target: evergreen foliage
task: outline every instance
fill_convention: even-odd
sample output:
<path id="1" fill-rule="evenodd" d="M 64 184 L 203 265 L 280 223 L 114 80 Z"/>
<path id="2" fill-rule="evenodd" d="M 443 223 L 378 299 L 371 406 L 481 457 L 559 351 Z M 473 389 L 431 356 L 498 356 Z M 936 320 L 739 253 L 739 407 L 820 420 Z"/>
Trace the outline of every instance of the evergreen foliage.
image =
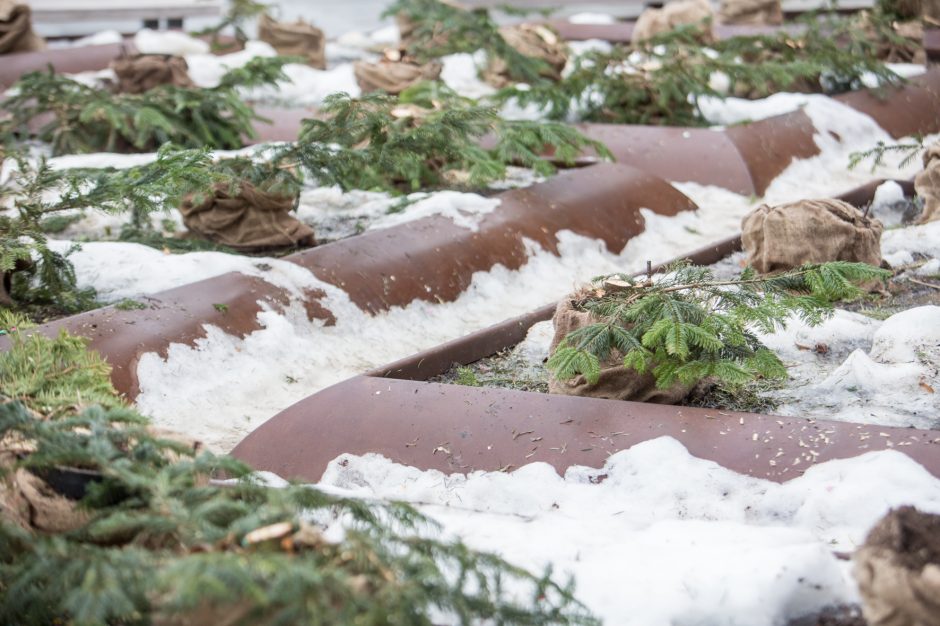
<path id="1" fill-rule="evenodd" d="M 445 88 L 423 85 L 402 94 L 399 99 L 375 93 L 355 99 L 343 93 L 331 95 L 324 101 L 321 118 L 305 120 L 298 143 L 275 153 L 266 171 L 295 167 L 311 174 L 323 185 L 338 184 L 344 189 L 371 189 L 391 191 L 407 191 L 445 186 L 482 186 L 505 177 L 508 164 L 529 167 L 544 175 L 554 172 L 554 166 L 542 157 L 551 148 L 557 161 L 570 165 L 585 148 L 591 147 L 604 157 L 610 157 L 609 151 L 600 143 L 586 138 L 571 126 L 552 122 L 504 120 L 496 110 L 456 96 Z M 491 147 L 483 147 L 481 140 L 485 136 L 492 136 Z M 268 177 L 256 172 L 253 176 L 262 181 Z M 434 90 L 435 98 L 428 97 L 429 90 Z"/>
<path id="2" fill-rule="evenodd" d="M 875 44 L 843 18 L 805 20 L 805 29 L 799 36 L 782 31 L 774 34 L 734 37 L 703 46 L 701 26 L 686 26 L 654 38 L 635 47 L 616 47 L 608 52 L 590 52 L 577 58 L 572 71 L 557 84 L 538 83 L 522 88 L 513 86 L 501 90 L 497 97 L 500 101 L 514 99 L 524 106 L 535 104 L 551 119 L 569 119 L 576 117 L 586 121 L 613 123 L 678 125 L 707 125 L 698 108 L 697 101 L 700 96 L 724 97 L 729 94 L 759 99 L 784 89 L 836 93 L 862 87 L 861 76 L 870 72 L 883 83 L 896 83 L 901 79 L 877 59 Z M 718 76 L 726 77 L 729 87 L 727 93 L 715 83 Z M 878 21 L 880 30 L 890 30 L 890 26 Z"/>
<path id="3" fill-rule="evenodd" d="M 437 0 L 396 0 L 383 12 L 383 17 L 402 15 L 414 26 L 409 37 L 411 41 L 408 52 L 417 60 L 423 63 L 435 58 L 457 53 L 472 53 L 483 49 L 489 56 L 502 59 L 507 65 L 509 76 L 515 80 L 526 83 L 545 82 L 544 75 L 546 65 L 544 60 L 524 55 L 508 44 L 499 31 L 499 27 L 484 8 L 465 9 Z"/>
<path id="4" fill-rule="evenodd" d="M 859 297 L 862 293 L 857 283 L 886 278 L 891 273 L 869 265 L 842 261 L 808 266 L 771 276 L 760 277 L 749 267 L 735 280 L 716 280 L 710 269 L 681 263 L 668 268 L 664 275 L 639 282 L 628 276 L 600 277 L 576 307 L 589 312 L 599 322 L 578 329 L 567 335 L 547 363 L 558 379 L 568 379 L 582 373 L 589 382 L 597 382 L 601 363 L 615 352 L 623 355 L 623 366 L 641 373 L 653 372 L 658 387 L 667 388 L 678 382 L 689 385 L 710 377 L 728 385 L 742 385 L 758 377 L 770 379 L 786 378 L 786 371 L 780 359 L 761 342 L 755 331 L 770 333 L 793 314 L 810 324 L 818 324 L 831 313 L 833 301 Z"/>
<path id="5" fill-rule="evenodd" d="M 223 45 L 220 38 L 224 32 L 231 29 L 236 42 L 242 45 L 251 39 L 245 29 L 248 22 L 251 22 L 270 9 L 270 6 L 266 3 L 255 0 L 228 0 L 228 9 L 221 22 L 192 34 L 197 37 L 210 35 L 213 48 L 218 49 L 225 49 L 230 46 Z"/>
<path id="6" fill-rule="evenodd" d="M 185 88 L 172 85 L 161 85 L 142 94 L 116 94 L 84 84 L 52 71 L 27 73 L 14 87 L 15 95 L 4 102 L 11 116 L 12 125 L 20 139 L 28 137 L 30 121 L 37 120 L 42 124 L 37 133 L 39 140 L 51 143 L 55 154 L 98 152 L 153 151 L 168 143 L 191 148 L 237 149 L 243 146 L 245 138 L 255 137 L 252 122 L 261 119 L 237 90 L 271 84 L 286 78 L 281 67 L 289 60 L 282 57 L 264 58 L 251 59 L 244 67 L 229 70 L 215 88 Z"/>
<path id="7" fill-rule="evenodd" d="M 871 149 L 850 154 L 849 168 L 851 169 L 870 159 L 872 163 L 872 172 L 879 166 L 884 164 L 884 157 L 890 153 L 898 153 L 904 156 L 898 166 L 901 168 L 905 167 L 921 154 L 925 149 L 923 138 L 916 138 L 913 142 L 890 144 L 880 141 Z"/>
<path id="8" fill-rule="evenodd" d="M 143 417 L 124 406 L 104 388 L 109 374 L 95 358 L 75 352 L 82 341 L 64 336 L 54 340 L 31 336 L 18 339 L 18 349 L 6 362 L 22 373 L 33 355 L 50 351 L 47 386 L 57 387 L 56 404 L 70 409 L 45 414 L 46 401 L 25 384 L 15 399 L 0 403 L 0 441 L 14 441 L 31 451 L 17 464 L 41 477 L 68 467 L 95 474 L 78 504 L 88 515 L 78 528 L 64 533 L 43 534 L 0 520 L 0 622 L 12 624 L 140 625 L 147 624 L 431 624 L 441 614 L 462 624 L 597 624 L 572 596 L 572 590 L 508 564 L 496 556 L 471 550 L 459 542 L 432 540 L 434 524 L 408 505 L 341 497 L 303 486 L 269 487 L 258 481 L 247 466 L 231 458 L 193 452 L 189 447 L 156 436 Z M 87 369 L 80 384 L 62 385 L 62 372 Z M 331 524 L 342 524 L 346 532 L 328 536 L 323 532 Z M 220 471 L 230 478 L 223 486 L 207 480 Z M 101 399 L 108 407 L 91 405 Z"/>
<path id="9" fill-rule="evenodd" d="M 22 154 L 14 156 L 18 165 L 0 186 L 0 193 L 7 201 L 10 210 L 0 216 L 0 276 L 12 274 L 12 294 L 18 302 L 53 303 L 65 311 L 78 310 L 93 302 L 93 294 L 77 289 L 74 270 L 64 254 L 49 248 L 44 225 L 50 217 L 77 210 L 91 208 L 112 212 L 131 211 L 133 224 L 142 225 L 151 212 L 177 205 L 183 194 L 192 189 L 208 189 L 214 183 L 224 179 L 224 172 L 213 169 L 208 150 L 177 150 L 169 146 L 160 151 L 154 163 L 118 170 L 54 170 L 43 158 L 35 163 Z"/>

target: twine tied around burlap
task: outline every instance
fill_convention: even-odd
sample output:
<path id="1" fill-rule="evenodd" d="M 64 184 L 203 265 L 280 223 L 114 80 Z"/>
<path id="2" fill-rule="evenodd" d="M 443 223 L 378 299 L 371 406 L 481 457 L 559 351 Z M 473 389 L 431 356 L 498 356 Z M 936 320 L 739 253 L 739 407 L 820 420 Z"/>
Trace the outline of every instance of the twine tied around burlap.
<path id="1" fill-rule="evenodd" d="M 266 13 L 261 15 L 258 22 L 258 39 L 271 45 L 279 55 L 303 57 L 308 65 L 317 69 L 326 69 L 325 45 L 326 39 L 323 31 L 300 19 L 292 23 L 276 21 Z"/>
<path id="2" fill-rule="evenodd" d="M 662 9 L 652 8 L 645 9 L 635 24 L 631 38 L 631 43 L 640 43 L 660 34 L 667 33 L 680 26 L 699 24 L 714 17 L 714 12 L 707 0 L 675 0 L 667 3 Z M 709 21 L 707 30 L 703 33 L 706 41 L 713 40 L 711 21 Z"/>
<path id="3" fill-rule="evenodd" d="M 39 51 L 45 49 L 45 42 L 32 30 L 31 15 L 31 7 L 24 3 L 13 0 L 0 0 L 0 54 L 6 54 Z"/>
<path id="4" fill-rule="evenodd" d="M 114 71 L 118 81 L 116 87 L 117 93 L 140 94 L 162 85 L 171 85 L 183 88 L 191 88 L 195 86 L 188 73 L 188 65 L 185 59 L 177 56 L 149 54 L 123 56 L 111 62 L 110 67 Z"/>
<path id="5" fill-rule="evenodd" d="M 924 208 L 918 220 L 919 224 L 940 220 L 940 142 L 935 142 L 925 152 L 923 156 L 924 170 L 917 174 L 915 178 L 915 191 L 918 197 L 922 198 L 924 202 Z"/>
<path id="6" fill-rule="evenodd" d="M 903 506 L 890 512 L 878 522 L 868 535 L 864 544 L 853 556 L 854 566 L 853 571 L 862 598 L 863 614 L 869 626 L 940 626 L 940 515 L 923 513 L 911 506 Z"/>
<path id="7" fill-rule="evenodd" d="M 212 193 L 200 199 L 192 193 L 181 202 L 180 210 L 185 226 L 195 233 L 214 242 L 242 251 L 256 251 L 278 248 L 315 245 L 314 230 L 291 215 L 296 203 L 295 197 L 262 191 L 247 181 L 242 181 L 236 191 L 221 183 L 214 186 Z"/>
<path id="8" fill-rule="evenodd" d="M 763 204 L 742 219 L 742 245 L 748 256 L 748 264 L 761 274 L 794 269 L 808 263 L 822 263 L 834 261 L 861 262 L 876 266 L 881 265 L 880 239 L 884 225 L 878 220 L 867 216 L 855 207 L 843 201 L 833 199 L 805 200 L 773 207 Z"/>
<path id="9" fill-rule="evenodd" d="M 602 361 L 600 374 L 596 383 L 592 384 L 581 374 L 567 380 L 560 380 L 552 375 L 549 380 L 549 392 L 555 394 L 667 404 L 676 404 L 688 396 L 696 385 L 677 383 L 671 387 L 663 389 L 657 387 L 655 377 L 651 372 L 641 373 L 623 366 L 623 353 L 613 349 L 607 359 Z M 591 313 L 580 309 L 577 304 L 590 294 L 583 290 L 568 296 L 557 305 L 553 318 L 554 333 L 549 353 L 553 354 L 568 334 L 576 330 L 598 322 Z"/>

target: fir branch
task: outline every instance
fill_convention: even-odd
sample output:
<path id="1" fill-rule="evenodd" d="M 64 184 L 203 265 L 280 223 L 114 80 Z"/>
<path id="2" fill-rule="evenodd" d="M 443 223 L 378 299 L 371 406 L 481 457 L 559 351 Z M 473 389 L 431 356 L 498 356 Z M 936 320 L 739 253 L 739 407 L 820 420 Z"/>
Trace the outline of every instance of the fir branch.
<path id="1" fill-rule="evenodd" d="M 484 8 L 465 9 L 437 0 L 396 0 L 382 13 L 383 17 L 400 15 L 406 17 L 414 28 L 409 37 L 412 41 L 407 52 L 421 62 L 456 53 L 472 53 L 482 49 L 490 56 L 502 59 L 506 63 L 509 76 L 518 81 L 529 84 L 545 83 L 546 64 L 544 60 L 524 55 L 508 44 L 499 31 L 498 26 Z"/>
<path id="2" fill-rule="evenodd" d="M 874 172 L 876 168 L 884 164 L 884 157 L 890 153 L 899 153 L 904 156 L 897 167 L 904 168 L 917 158 L 926 148 L 922 137 L 915 137 L 915 142 L 909 143 L 887 144 L 881 140 L 871 149 L 850 154 L 849 169 L 853 169 L 863 162 L 872 159 L 871 171 Z"/>
<path id="3" fill-rule="evenodd" d="M 641 373 L 652 372 L 660 388 L 668 388 L 678 383 L 689 385 L 710 377 L 729 385 L 742 385 L 758 377 L 770 379 L 787 377 L 783 364 L 760 340 L 754 331 L 769 333 L 784 325 L 792 315 L 816 325 L 832 313 L 832 302 L 857 298 L 863 293 L 857 284 L 888 277 L 891 273 L 865 264 L 841 262 L 811 265 L 772 276 L 757 276 L 750 268 L 735 280 L 716 280 L 708 268 L 679 264 L 670 267 L 662 277 L 639 282 L 627 276 L 601 277 L 575 306 L 599 321 L 569 333 L 551 356 L 547 365 L 562 381 L 582 373 L 589 382 L 597 382 L 602 362 L 616 352 L 622 357 L 623 366 Z"/>
<path id="4" fill-rule="evenodd" d="M 40 396 L 26 392 L 16 401 L 0 403 L 0 440 L 17 442 L 30 453 L 16 465 L 42 477 L 64 468 L 81 468 L 97 475 L 78 504 L 88 516 L 70 532 L 46 534 L 28 531 L 0 517 L 0 623 L 148 624 L 219 623 L 430 624 L 433 614 L 464 623 L 597 624 L 573 596 L 572 587 L 554 584 L 549 572 L 536 576 L 491 554 L 473 551 L 459 542 L 435 540 L 435 524 L 408 505 L 340 497 L 300 485 L 272 489 L 258 481 L 249 467 L 231 458 L 202 453 L 154 435 L 143 418 L 103 389 L 91 395 L 108 375 L 96 366 L 93 383 L 71 386 L 73 410 L 39 417 L 24 402 L 42 411 Z M 92 357 L 74 352 L 81 342 L 64 336 L 54 340 L 31 336 L 23 338 L 15 369 L 22 372 L 40 342 L 74 358 L 56 359 L 57 368 L 79 370 Z M 326 539 L 326 524 L 343 524 L 342 539 Z M 222 471 L 230 478 L 225 486 L 207 484 L 206 478 Z M 112 407 L 88 406 L 88 401 L 102 396 Z M 60 401 L 69 401 L 63 386 Z"/>
<path id="5" fill-rule="evenodd" d="M 142 94 L 113 94 L 101 89 L 91 87 L 51 71 L 30 73 L 20 79 L 13 88 L 15 95 L 4 102 L 11 116 L 10 122 L 20 140 L 28 138 L 30 122 L 42 120 L 42 125 L 36 133 L 40 140 L 51 143 L 55 154 L 65 154 L 104 151 L 152 151 L 168 143 L 193 148 L 237 149 L 243 146 L 245 139 L 254 137 L 253 122 L 261 119 L 239 93 L 238 88 L 274 84 L 279 80 L 287 80 L 281 68 L 290 58 L 254 58 L 243 67 L 229 70 L 216 88 L 185 88 L 163 84 Z"/>
<path id="6" fill-rule="evenodd" d="M 591 52 L 576 58 L 571 72 L 557 84 L 534 84 L 521 89 L 513 86 L 501 90 L 496 97 L 498 102 L 514 100 L 523 106 L 536 105 L 551 119 L 573 119 L 609 123 L 682 125 L 707 125 L 697 108 L 697 99 L 703 96 L 724 98 L 729 95 L 760 98 L 785 89 L 834 93 L 860 88 L 863 75 L 874 74 L 882 84 L 897 84 L 903 80 L 877 59 L 877 47 L 844 18 L 806 20 L 801 34 L 782 32 L 770 35 L 738 36 L 701 46 L 701 26 L 686 26 L 658 36 L 635 47 L 616 47 L 608 52 Z M 724 76 L 730 86 L 728 92 L 719 91 L 713 83 L 716 76 Z M 888 27 L 876 21 L 881 31 Z"/>
<path id="7" fill-rule="evenodd" d="M 231 30 L 237 43 L 242 45 L 252 38 L 245 30 L 248 23 L 254 21 L 261 15 L 271 9 L 269 4 L 255 0 L 228 0 L 228 9 L 221 21 L 202 30 L 192 33 L 196 37 L 211 36 L 211 43 L 214 49 L 224 49 L 228 47 L 221 44 L 220 37 L 226 31 Z"/>

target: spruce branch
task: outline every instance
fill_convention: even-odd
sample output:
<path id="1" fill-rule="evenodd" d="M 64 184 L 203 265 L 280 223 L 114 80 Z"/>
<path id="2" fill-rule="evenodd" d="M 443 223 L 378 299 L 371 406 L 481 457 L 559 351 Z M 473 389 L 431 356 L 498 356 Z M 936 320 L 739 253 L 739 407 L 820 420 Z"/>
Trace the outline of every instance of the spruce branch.
<path id="1" fill-rule="evenodd" d="M 54 154 L 66 154 L 91 152 L 152 151 L 168 143 L 191 148 L 237 149 L 243 146 L 245 139 L 254 137 L 253 122 L 262 119 L 239 93 L 239 89 L 273 84 L 287 78 L 281 67 L 292 59 L 284 57 L 253 58 L 243 67 L 230 70 L 215 88 L 185 88 L 172 85 L 161 85 L 141 94 L 116 94 L 86 85 L 53 72 L 33 72 L 21 78 L 13 87 L 14 95 L 5 101 L 11 125 L 19 139 L 29 138 L 30 122 L 42 123 L 36 134 L 40 140 L 52 143 Z"/>
<path id="2" fill-rule="evenodd" d="M 863 75 L 872 74 L 883 84 L 897 84 L 903 80 L 878 60 L 876 45 L 844 18 L 813 19 L 804 21 L 804 30 L 798 34 L 783 32 L 769 35 L 737 36 L 703 46 L 701 26 L 684 26 L 632 47 L 618 46 L 607 52 L 590 52 L 575 59 L 572 70 L 557 84 L 540 83 L 522 88 L 509 86 L 496 94 L 497 102 L 516 100 L 521 106 L 536 105 L 551 119 L 569 119 L 576 117 L 584 121 L 613 123 L 679 125 L 707 125 L 698 108 L 698 99 L 704 96 L 724 98 L 729 95 L 759 98 L 787 89 L 833 93 L 861 88 Z M 719 90 L 715 83 L 716 76 L 724 76 L 729 86 L 728 91 Z M 891 25 L 875 22 L 879 33 Z"/>
<path id="3" fill-rule="evenodd" d="M 616 353 L 622 357 L 623 366 L 641 373 L 652 372 L 660 389 L 679 383 L 690 385 L 706 378 L 714 378 L 730 386 L 741 385 L 757 378 L 786 378 L 786 371 L 779 358 L 762 343 L 755 332 L 769 333 L 785 325 L 788 318 L 795 316 L 810 324 L 818 324 L 831 314 L 834 301 L 858 298 L 863 293 L 857 284 L 887 278 L 891 273 L 862 263 L 837 262 L 809 265 L 773 276 L 758 276 L 749 268 L 734 280 L 716 280 L 710 269 L 681 263 L 667 268 L 662 276 L 639 282 L 625 274 L 598 278 L 575 304 L 577 309 L 589 312 L 598 322 L 569 332 L 549 359 L 548 367 L 562 381 L 582 373 L 589 382 L 597 382 L 602 363 Z"/>
<path id="4" fill-rule="evenodd" d="M 484 8 L 464 9 L 439 0 L 396 0 L 383 12 L 383 17 L 400 15 L 406 17 L 413 28 L 410 35 L 409 53 L 421 62 L 456 53 L 472 53 L 482 49 L 490 56 L 502 59 L 506 63 L 509 76 L 518 81 L 531 84 L 548 82 L 543 76 L 547 68 L 544 60 L 524 55 L 508 44 L 499 31 L 499 27 Z"/>
<path id="5" fill-rule="evenodd" d="M 534 575 L 494 555 L 472 550 L 459 542 L 436 539 L 434 523 L 409 505 L 338 496 L 299 484 L 275 489 L 260 482 L 251 469 L 235 459 L 202 453 L 154 434 L 145 418 L 123 405 L 109 387 L 107 366 L 85 351 L 81 341 L 64 335 L 54 340 L 34 335 L 17 337 L 19 349 L 4 363 L 23 373 L 38 352 L 56 354 L 50 380 L 36 387 L 22 384 L 15 400 L 0 399 L 0 441 L 15 441 L 27 454 L 9 470 L 22 468 L 40 477 L 74 467 L 96 475 L 78 504 L 86 516 L 69 532 L 40 533 L 0 518 L 0 622 L 30 624 L 72 623 L 84 625 L 174 623 L 303 623 L 383 625 L 394 624 L 431 624 L 434 615 L 466 624 L 484 622 L 540 625 L 598 624 L 574 598 L 572 586 L 555 584 L 550 571 Z M 89 361 L 97 363 L 83 378 L 64 385 L 58 371 L 80 372 Z M 56 403 L 70 408 L 47 412 L 48 386 L 56 385 Z M 343 524 L 342 538 L 326 538 L 326 526 Z M 223 486 L 209 483 L 206 478 L 223 471 L 229 478 Z"/>
<path id="6" fill-rule="evenodd" d="M 922 137 L 915 137 L 915 141 L 909 143 L 887 144 L 880 140 L 874 147 L 868 150 L 853 153 L 849 155 L 849 169 L 853 169 L 863 162 L 870 160 L 872 161 L 871 171 L 874 172 L 876 168 L 884 164 L 884 159 L 887 154 L 894 153 L 900 153 L 903 157 L 899 164 L 899 168 L 904 168 L 922 153 L 926 148 Z"/>

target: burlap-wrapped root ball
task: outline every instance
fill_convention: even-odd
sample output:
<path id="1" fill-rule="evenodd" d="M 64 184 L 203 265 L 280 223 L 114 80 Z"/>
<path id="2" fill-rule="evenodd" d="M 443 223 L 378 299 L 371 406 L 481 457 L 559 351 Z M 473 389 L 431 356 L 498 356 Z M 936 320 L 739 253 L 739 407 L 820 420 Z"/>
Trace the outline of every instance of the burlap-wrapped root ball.
<path id="1" fill-rule="evenodd" d="M 864 544 L 854 555 L 854 573 L 863 602 L 863 614 L 869 626 L 940 626 L 940 515 L 923 513 L 909 505 L 890 512 L 871 530 Z"/>
<path id="2" fill-rule="evenodd" d="M 883 231 L 881 222 L 865 215 L 855 207 L 840 200 L 826 199 L 822 200 L 805 200 L 773 207 L 761 205 L 742 220 L 742 245 L 748 256 L 748 263 L 761 274 L 792 269 L 808 263 L 822 263 L 834 261 L 860 262 L 876 266 L 881 264 L 880 238 Z"/>
<path id="3" fill-rule="evenodd" d="M 323 31 L 300 19 L 293 23 L 281 22 L 276 21 L 267 14 L 263 14 L 259 19 L 258 26 L 258 39 L 269 44 L 282 56 L 292 56 L 303 57 L 309 65 L 317 69 L 326 69 L 325 45 L 326 39 Z"/>
<path id="4" fill-rule="evenodd" d="M 546 26 L 537 24 L 520 24 L 500 28 L 500 33 L 508 44 L 522 55 L 544 61 L 544 66 L 540 74 L 545 78 L 554 81 L 559 81 L 568 59 L 567 46 L 553 30 Z M 505 60 L 499 57 L 491 56 L 483 73 L 483 80 L 499 89 L 513 82 L 508 65 Z"/>
<path id="5" fill-rule="evenodd" d="M 719 11 L 719 22 L 723 24 L 736 25 L 778 25 L 783 23 L 783 14 L 780 0 L 722 0 Z"/>
<path id="6" fill-rule="evenodd" d="M 676 404 L 688 396 L 695 386 L 678 384 L 666 389 L 657 388 L 654 376 L 648 372 L 643 374 L 623 366 L 623 354 L 613 349 L 608 358 L 601 362 L 601 372 L 596 384 L 590 384 L 582 374 L 568 380 L 559 380 L 552 376 L 549 381 L 549 392 L 555 394 L 667 404 Z M 558 346 L 569 333 L 598 322 L 591 313 L 579 309 L 578 302 L 584 299 L 586 292 L 578 292 L 564 299 L 558 304 L 553 318 L 554 334 L 550 347 L 550 354 L 554 353 Z"/>
<path id="7" fill-rule="evenodd" d="M 925 223 L 940 220 L 940 142 L 936 142 L 928 148 L 923 157 L 924 170 L 915 176 L 915 189 L 917 196 L 923 199 L 924 203 L 923 211 L 919 218 L 917 223 Z"/>
<path id="8" fill-rule="evenodd" d="M 368 93 L 376 91 L 383 91 L 391 95 L 397 95 L 409 88 L 421 82 L 435 80 L 440 76 L 443 67 L 441 63 L 436 61 L 420 64 L 399 53 L 399 60 L 386 56 L 377 62 L 356 61 L 354 65 L 354 72 L 357 82 L 363 93 Z"/>
<path id="9" fill-rule="evenodd" d="M 184 88 L 190 88 L 195 86 L 188 73 L 188 64 L 184 58 L 175 56 L 149 54 L 122 57 L 111 62 L 110 67 L 115 72 L 118 81 L 116 87 L 118 93 L 140 94 L 162 85 L 172 85 Z"/>
<path id="10" fill-rule="evenodd" d="M 226 185 L 219 184 L 203 199 L 191 195 L 185 198 L 180 207 L 185 226 L 195 233 L 209 240 L 243 251 L 251 251 L 298 246 L 315 245 L 314 230 L 291 215 L 295 202 L 295 197 L 270 193 L 260 190 L 250 183 L 243 181 L 236 193 L 232 194 Z"/>
<path id="11" fill-rule="evenodd" d="M 0 54 L 6 54 L 39 51 L 45 49 L 45 41 L 33 32 L 31 20 L 31 9 L 26 2 L 14 0 L 0 0 Z"/>
<path id="12" fill-rule="evenodd" d="M 636 23 L 631 38 L 632 43 L 640 43 L 657 35 L 670 32 L 678 26 L 699 24 L 714 17 L 714 13 L 708 0 L 676 0 L 668 3 L 661 9 L 651 8 L 647 9 L 641 14 Z M 711 30 L 711 24 L 706 33 L 706 40 L 714 39 Z"/>

